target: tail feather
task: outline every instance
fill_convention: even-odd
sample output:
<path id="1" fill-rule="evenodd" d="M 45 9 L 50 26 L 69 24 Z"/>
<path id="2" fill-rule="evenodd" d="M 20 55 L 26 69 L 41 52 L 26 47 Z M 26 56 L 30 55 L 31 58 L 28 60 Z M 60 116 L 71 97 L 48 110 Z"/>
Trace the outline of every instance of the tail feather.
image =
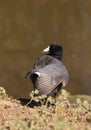
<path id="1" fill-rule="evenodd" d="M 28 76 L 29 78 L 31 76 L 31 72 L 28 72 L 25 77 L 26 80 Z"/>
<path id="2" fill-rule="evenodd" d="M 34 86 L 36 81 L 36 80 L 39 75 L 39 73 L 38 72 L 34 72 L 30 71 L 32 72 L 28 72 L 25 77 L 26 80 L 28 78 L 28 76 L 31 80 Z"/>

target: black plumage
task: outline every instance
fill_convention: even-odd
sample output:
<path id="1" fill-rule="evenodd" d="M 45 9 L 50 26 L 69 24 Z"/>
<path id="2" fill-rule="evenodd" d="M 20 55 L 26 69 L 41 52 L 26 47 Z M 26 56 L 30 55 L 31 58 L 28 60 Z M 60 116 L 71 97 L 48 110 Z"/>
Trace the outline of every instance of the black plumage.
<path id="1" fill-rule="evenodd" d="M 61 45 L 56 43 L 54 43 L 52 44 L 45 49 L 44 50 L 43 52 L 47 52 L 48 53 L 44 55 L 40 58 L 34 63 L 33 70 L 27 73 L 26 77 L 27 79 L 27 76 L 30 77 L 33 84 L 34 89 L 38 89 L 39 90 L 39 94 L 53 95 L 58 93 L 62 88 L 64 86 L 67 84 L 69 77 L 68 72 L 66 68 L 61 61 L 63 54 L 63 49 Z"/>

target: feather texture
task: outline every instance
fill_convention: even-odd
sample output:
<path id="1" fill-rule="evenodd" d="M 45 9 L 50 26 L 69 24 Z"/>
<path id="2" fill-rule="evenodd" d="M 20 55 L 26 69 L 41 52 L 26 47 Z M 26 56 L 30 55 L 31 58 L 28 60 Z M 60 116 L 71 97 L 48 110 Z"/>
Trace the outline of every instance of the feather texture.
<path id="1" fill-rule="evenodd" d="M 35 61 L 37 62 L 34 63 L 33 70 L 31 72 L 26 75 L 26 77 L 28 76 L 30 77 L 33 84 L 34 88 L 39 90 L 39 94 L 45 94 L 49 95 L 55 93 L 57 93 L 62 87 L 66 85 L 69 79 L 69 77 L 68 72 L 66 68 L 60 60 L 62 59 L 63 53 L 63 49 L 61 45 L 57 44 L 51 44 L 49 48 L 49 53 L 46 55 L 45 55 Z"/>

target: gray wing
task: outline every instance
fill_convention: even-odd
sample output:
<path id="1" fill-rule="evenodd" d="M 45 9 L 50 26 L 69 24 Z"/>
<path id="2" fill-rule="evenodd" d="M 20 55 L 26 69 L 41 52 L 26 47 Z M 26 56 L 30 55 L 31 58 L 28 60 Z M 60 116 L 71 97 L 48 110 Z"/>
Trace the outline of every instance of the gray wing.
<path id="1" fill-rule="evenodd" d="M 41 75 L 41 76 L 37 78 L 36 85 L 35 83 L 35 88 L 39 90 L 40 94 L 47 94 L 47 95 L 51 93 L 61 82 L 62 84 L 62 77 L 60 76 L 61 77 L 57 76 L 59 77 L 50 76 L 42 74 Z"/>
<path id="2" fill-rule="evenodd" d="M 38 71 L 40 74 L 39 78 L 38 76 L 37 79 L 35 86 L 40 92 L 40 94 L 44 94 L 42 93 L 47 94 L 48 94 L 52 91 L 53 91 L 61 82 L 64 87 L 67 83 L 69 78 L 67 69 L 65 67 L 61 62 L 57 62 L 56 64 L 51 64 L 46 66 Z"/>
<path id="3" fill-rule="evenodd" d="M 53 75 L 57 76 L 62 75 L 67 75 L 68 73 L 67 69 L 65 67 L 62 63 L 63 62 L 58 61 L 60 62 L 57 61 L 56 63 L 50 64 L 40 69 L 39 70 L 40 73 L 44 73 L 44 74 L 52 76 Z"/>

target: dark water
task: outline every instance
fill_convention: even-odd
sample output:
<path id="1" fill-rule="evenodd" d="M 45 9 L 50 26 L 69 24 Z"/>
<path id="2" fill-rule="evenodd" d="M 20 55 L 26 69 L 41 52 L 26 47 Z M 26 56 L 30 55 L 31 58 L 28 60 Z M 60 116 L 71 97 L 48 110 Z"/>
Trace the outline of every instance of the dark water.
<path id="1" fill-rule="evenodd" d="M 70 77 L 70 81 L 66 88 L 68 90 L 73 94 L 86 94 L 91 95 L 91 1 L 81 0 L 75 0 L 77 1 L 69 0 L 59 0 L 55 1 L 51 0 L 50 1 L 42 0 L 43 1 L 37 0 L 33 0 L 29 1 L 21 0 L 15 1 L 9 0 L 9 1 L 5 0 L 0 3 L 0 85 L 5 87 L 5 88 L 10 95 L 18 97 L 28 97 L 30 91 L 32 87 L 29 80 L 25 81 L 24 78 L 25 74 L 32 68 L 33 63 L 37 57 L 41 56 L 41 52 L 43 48 L 44 48 L 48 45 L 53 42 L 61 42 L 64 48 L 64 53 L 63 62 L 67 67 L 69 71 Z"/>

